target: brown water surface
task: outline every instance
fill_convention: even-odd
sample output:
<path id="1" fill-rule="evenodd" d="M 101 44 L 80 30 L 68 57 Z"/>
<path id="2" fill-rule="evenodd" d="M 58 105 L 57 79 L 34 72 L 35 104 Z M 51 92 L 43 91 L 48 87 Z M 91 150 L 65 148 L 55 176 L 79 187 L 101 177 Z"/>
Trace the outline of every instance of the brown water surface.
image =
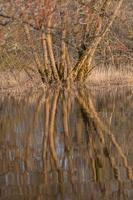
<path id="1" fill-rule="evenodd" d="M 70 91 L 57 89 L 52 89 L 45 92 L 41 90 L 24 98 L 4 97 L 0 99 L 0 200 L 79 200 L 133 200 L 133 88 L 120 87 L 111 89 L 103 88 L 82 89 Z"/>

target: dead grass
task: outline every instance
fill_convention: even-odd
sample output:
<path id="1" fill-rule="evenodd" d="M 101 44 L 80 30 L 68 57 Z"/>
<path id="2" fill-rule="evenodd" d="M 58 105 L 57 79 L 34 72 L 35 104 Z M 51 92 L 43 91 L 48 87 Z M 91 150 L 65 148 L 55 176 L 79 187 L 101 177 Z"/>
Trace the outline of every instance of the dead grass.
<path id="1" fill-rule="evenodd" d="M 0 97 L 3 96 L 9 95 L 11 94 L 12 96 L 23 95 L 28 94 L 26 93 L 32 90 L 37 90 L 37 88 L 41 87 L 41 83 L 35 73 L 32 77 L 29 77 L 27 73 L 23 70 L 19 71 L 20 70 L 10 71 L 12 70 L 8 70 L 4 71 L 0 71 Z"/>
<path id="2" fill-rule="evenodd" d="M 24 71 L 15 71 L 15 72 L 8 70 L 0 72 L 0 93 L 12 93 L 17 91 L 17 93 L 22 93 L 32 88 L 32 89 L 40 87 L 42 85 L 41 81 L 37 75 L 38 74 L 33 73 L 30 78 L 29 75 Z M 94 86 L 109 88 L 113 86 L 133 86 L 133 72 L 130 71 L 132 70 L 117 70 L 110 68 L 107 70 L 98 68 L 93 70 L 87 81 L 86 86 Z"/>
<path id="3" fill-rule="evenodd" d="M 133 85 L 133 72 L 130 70 L 120 70 L 120 69 L 118 70 L 109 68 L 108 70 L 102 69 L 101 69 L 97 68 L 99 69 L 94 69 L 92 73 L 91 74 L 88 79 L 87 84 L 94 85 L 104 86 L 117 85 L 125 85 L 125 84 L 129 85 Z"/>

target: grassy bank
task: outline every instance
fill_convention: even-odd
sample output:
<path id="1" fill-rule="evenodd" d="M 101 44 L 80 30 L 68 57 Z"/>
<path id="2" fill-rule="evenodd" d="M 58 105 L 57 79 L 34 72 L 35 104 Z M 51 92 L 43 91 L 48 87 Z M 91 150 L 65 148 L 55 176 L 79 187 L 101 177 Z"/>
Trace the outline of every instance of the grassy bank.
<path id="1" fill-rule="evenodd" d="M 20 93 L 31 89 L 32 88 L 36 88 L 41 86 L 42 85 L 43 85 L 39 77 L 36 73 L 28 73 L 24 70 L 16 70 L 14 71 L 8 70 L 4 71 L 0 71 L 0 92 L 2 93 L 6 91 L 7 92 L 11 92 L 16 91 Z M 109 87 L 117 85 L 127 85 L 133 86 L 133 72 L 127 68 L 126 67 L 127 70 L 120 69 L 118 70 L 113 68 L 105 69 L 107 70 L 100 68 L 95 68 L 90 75 L 86 83 L 87 87 L 88 86 Z"/>
<path id="2" fill-rule="evenodd" d="M 38 87 L 40 87 L 41 83 L 40 79 L 38 78 L 37 74 L 27 74 L 26 71 L 22 70 L 16 70 L 12 71 L 10 70 L 6 70 L 4 71 L 0 71 L 0 92 L 1 94 L 16 93 L 21 94 L 26 92 L 32 89 L 34 89 L 34 90 Z"/>
<path id="3" fill-rule="evenodd" d="M 133 85 L 133 73 L 132 71 L 127 69 L 128 70 L 119 69 L 119 70 L 112 68 L 107 69 L 103 69 L 97 68 L 99 69 L 94 69 L 89 78 L 88 79 L 87 83 L 89 83 L 91 85 L 107 86 L 108 85 L 118 85 L 122 84 L 120 85 L 126 84 Z"/>

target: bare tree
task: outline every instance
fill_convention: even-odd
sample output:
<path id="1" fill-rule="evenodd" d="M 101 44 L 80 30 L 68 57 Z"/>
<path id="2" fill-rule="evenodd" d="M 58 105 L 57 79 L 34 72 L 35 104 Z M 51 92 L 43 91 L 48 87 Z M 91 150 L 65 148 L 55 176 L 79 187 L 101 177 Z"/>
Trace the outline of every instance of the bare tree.
<path id="1" fill-rule="evenodd" d="M 33 57 L 35 65 L 34 69 L 36 69 L 41 78 L 43 82 L 48 82 L 55 81 L 59 82 L 72 80 L 72 81 L 77 81 L 84 82 L 88 76 L 93 67 L 92 62 L 95 53 L 99 45 L 109 30 L 113 22 L 117 15 L 123 1 L 123 0 L 112 1 L 110 0 L 99 0 L 97 1 L 93 0 L 87 1 L 89 0 L 80 1 L 76 0 L 72 1 L 68 0 L 64 1 L 65 0 L 37 0 L 33 1 L 17 0 L 13 1 L 2 1 L 1 3 L 2 7 L 0 11 L 0 23 L 1 27 L 7 28 L 11 27 L 13 23 L 15 27 L 19 26 L 23 27 L 23 35 L 24 39 L 27 46 L 27 50 L 25 47 L 25 53 L 28 54 L 28 47 Z"/>

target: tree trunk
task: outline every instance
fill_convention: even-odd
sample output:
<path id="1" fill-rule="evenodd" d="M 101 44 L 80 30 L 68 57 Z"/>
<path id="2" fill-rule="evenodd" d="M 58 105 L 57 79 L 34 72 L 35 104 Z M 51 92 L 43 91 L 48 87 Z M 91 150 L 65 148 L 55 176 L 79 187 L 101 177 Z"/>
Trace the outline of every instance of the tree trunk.
<path id="1" fill-rule="evenodd" d="M 81 73 L 80 70 L 83 71 L 84 69 L 85 64 L 87 63 L 87 69 L 90 69 L 91 67 L 92 60 L 96 51 L 96 50 L 102 39 L 103 39 L 110 28 L 115 19 L 117 15 L 118 11 L 120 8 L 123 2 L 123 0 L 119 0 L 119 1 L 116 6 L 113 14 L 111 15 L 110 20 L 105 29 L 101 34 L 100 36 L 94 38 L 94 41 L 93 41 L 91 46 L 86 50 L 80 60 L 81 61 L 78 61 L 74 68 L 72 70 L 68 77 L 68 79 L 71 78 L 75 81 L 76 78 L 79 72 Z"/>

